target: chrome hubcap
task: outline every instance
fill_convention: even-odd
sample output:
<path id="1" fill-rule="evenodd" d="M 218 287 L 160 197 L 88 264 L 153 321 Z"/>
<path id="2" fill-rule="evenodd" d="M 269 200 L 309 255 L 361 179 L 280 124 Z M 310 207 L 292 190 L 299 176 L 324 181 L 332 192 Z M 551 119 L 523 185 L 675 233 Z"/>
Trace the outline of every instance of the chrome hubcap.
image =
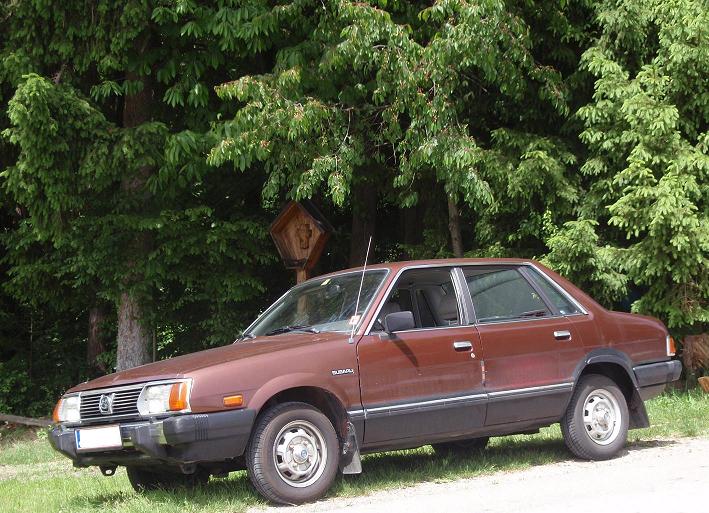
<path id="1" fill-rule="evenodd" d="M 613 442 L 617 438 L 620 431 L 621 423 L 621 417 L 619 405 L 614 396 L 608 391 L 604 389 L 596 389 L 589 394 L 584 402 L 583 411 L 583 421 L 586 432 L 590 439 L 599 445 L 607 445 Z"/>
<path id="2" fill-rule="evenodd" d="M 298 487 L 305 487 L 310 485 L 318 479 L 323 473 L 328 456 L 322 433 L 312 424 L 306 421 L 292 421 L 282 428 L 275 440 L 273 450 L 274 463 L 281 479 L 291 486 Z"/>

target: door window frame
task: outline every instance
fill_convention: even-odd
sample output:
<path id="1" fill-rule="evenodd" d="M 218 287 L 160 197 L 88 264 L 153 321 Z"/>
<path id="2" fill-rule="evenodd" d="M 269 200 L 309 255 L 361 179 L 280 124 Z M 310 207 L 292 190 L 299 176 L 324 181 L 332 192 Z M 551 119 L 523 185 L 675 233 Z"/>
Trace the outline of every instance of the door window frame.
<path id="1" fill-rule="evenodd" d="M 470 267 L 497 267 L 522 269 L 531 267 L 539 275 L 573 304 L 580 312 L 556 317 L 571 317 L 583 315 L 588 315 L 588 310 L 567 291 L 531 262 L 513 263 L 508 264 L 482 263 L 457 263 L 416 264 L 403 267 L 398 269 L 387 286 L 383 299 L 374 310 L 374 314 L 368 323 L 363 336 L 372 334 L 374 325 L 384 304 L 391 294 L 403 273 L 412 269 L 450 268 L 457 297 L 462 318 L 460 326 L 446 326 L 426 328 L 419 328 L 403 331 L 401 333 L 430 330 L 445 329 L 453 329 L 473 325 L 486 325 L 513 322 L 527 322 L 537 320 L 547 320 L 553 317 L 530 318 L 478 324 L 473 305 L 472 299 L 463 270 Z M 528 282 L 532 281 L 525 275 L 524 277 Z M 531 284 L 536 292 L 537 287 Z M 540 294 L 544 299 L 546 296 Z"/>
<path id="2" fill-rule="evenodd" d="M 461 271 L 458 264 L 422 264 L 401 268 L 393 278 L 390 284 L 387 288 L 382 300 L 375 310 L 374 315 L 365 332 L 365 336 L 374 332 L 374 326 L 378 318 L 383 305 L 387 302 L 394 291 L 404 273 L 408 271 L 423 269 L 448 271 L 450 276 L 458 307 L 459 319 L 459 324 L 454 326 L 438 326 L 417 328 L 409 330 L 399 331 L 395 333 L 409 333 L 434 330 L 453 329 L 470 326 L 473 322 L 470 296 Z M 416 292 L 417 289 L 413 289 L 412 300 L 417 311 L 413 313 L 414 317 L 418 319 L 418 300 Z"/>

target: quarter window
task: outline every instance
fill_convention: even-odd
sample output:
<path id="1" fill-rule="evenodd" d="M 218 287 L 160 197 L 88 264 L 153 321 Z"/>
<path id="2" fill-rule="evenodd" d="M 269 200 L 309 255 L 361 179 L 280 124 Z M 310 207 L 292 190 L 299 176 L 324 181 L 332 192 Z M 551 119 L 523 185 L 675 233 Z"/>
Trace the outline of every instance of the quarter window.
<path id="1" fill-rule="evenodd" d="M 468 268 L 463 270 L 470 291 L 478 322 L 482 323 L 529 318 L 548 317 L 551 313 L 543 300 L 517 269 Z"/>
<path id="2" fill-rule="evenodd" d="M 580 313 L 579 309 L 569 300 L 558 291 L 548 280 L 541 276 L 536 269 L 529 268 L 529 274 L 532 280 L 547 298 L 559 311 L 563 315 L 568 315 Z"/>

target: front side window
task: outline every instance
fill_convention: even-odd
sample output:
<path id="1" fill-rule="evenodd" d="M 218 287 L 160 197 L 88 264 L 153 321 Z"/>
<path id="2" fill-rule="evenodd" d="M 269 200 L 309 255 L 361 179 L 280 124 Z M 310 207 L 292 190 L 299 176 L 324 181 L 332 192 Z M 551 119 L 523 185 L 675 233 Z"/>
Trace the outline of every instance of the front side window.
<path id="1" fill-rule="evenodd" d="M 373 298 L 386 276 L 386 270 L 372 270 L 366 272 L 362 282 L 362 274 L 358 272 L 312 280 L 294 287 L 263 314 L 244 335 L 246 337 L 274 335 L 290 331 L 306 330 L 315 332 L 324 331 L 350 331 L 353 324 L 357 324 L 364 315 Z M 357 298 L 361 281 L 362 288 L 358 307 L 355 313 Z"/>
<path id="2" fill-rule="evenodd" d="M 457 298 L 453 284 L 450 269 L 432 268 L 428 269 L 414 269 L 406 271 L 401 275 L 388 299 L 383 304 L 378 316 L 375 329 L 383 329 L 386 314 L 402 311 L 412 311 L 417 329 L 456 326 L 460 325 L 460 315 Z"/>
<path id="3" fill-rule="evenodd" d="M 542 299 L 539 295 L 517 269 L 493 268 L 468 268 L 463 270 L 472 298 L 473 303 L 478 323 L 495 322 L 528 318 L 546 317 L 552 315 Z"/>

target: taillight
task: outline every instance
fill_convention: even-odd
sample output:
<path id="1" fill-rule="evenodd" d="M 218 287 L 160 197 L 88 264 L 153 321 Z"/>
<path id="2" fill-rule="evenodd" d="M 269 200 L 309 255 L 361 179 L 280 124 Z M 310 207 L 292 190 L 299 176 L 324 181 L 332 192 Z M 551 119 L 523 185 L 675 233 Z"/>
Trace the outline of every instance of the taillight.
<path id="1" fill-rule="evenodd" d="M 676 353 L 676 344 L 674 339 L 668 334 L 666 337 L 666 344 L 667 356 L 674 356 Z"/>

